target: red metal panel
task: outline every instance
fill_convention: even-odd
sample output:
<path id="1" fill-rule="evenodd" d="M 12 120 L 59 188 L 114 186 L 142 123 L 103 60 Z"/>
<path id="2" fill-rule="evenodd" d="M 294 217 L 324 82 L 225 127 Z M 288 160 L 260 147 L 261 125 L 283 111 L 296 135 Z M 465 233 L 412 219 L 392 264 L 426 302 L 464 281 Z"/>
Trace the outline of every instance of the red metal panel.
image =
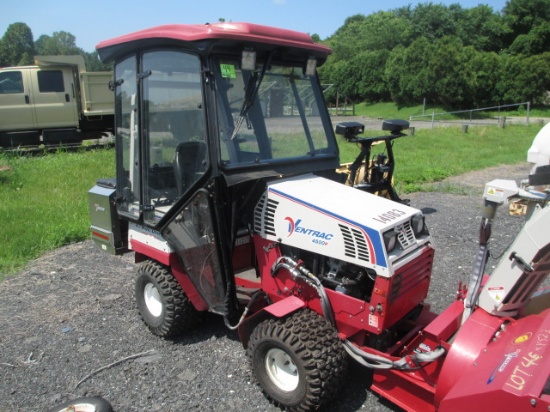
<path id="1" fill-rule="evenodd" d="M 461 365 L 455 364 L 454 371 L 460 378 L 455 379 L 447 393 L 439 401 L 440 411 L 454 411 L 463 410 L 474 405 L 481 410 L 499 410 L 520 411 L 524 410 L 547 411 L 550 405 L 548 396 L 541 396 L 550 374 L 550 309 L 541 314 L 529 316 L 516 321 L 513 320 L 503 328 L 498 328 L 498 333 L 483 346 L 482 340 L 477 340 L 479 354 L 471 360 L 465 358 Z M 476 341 L 476 335 L 469 333 L 468 337 L 471 342 Z M 476 329 L 481 330 L 479 323 L 475 322 Z M 471 322 L 469 318 L 464 326 Z M 478 312 L 485 313 L 478 309 L 474 314 Z M 473 349 L 473 344 L 469 346 Z"/>
<path id="2" fill-rule="evenodd" d="M 297 310 L 305 307 L 305 303 L 300 299 L 294 296 L 290 296 L 271 305 L 267 306 L 264 310 L 270 313 L 275 317 L 280 318 L 289 314 Z"/>
<path id="3" fill-rule="evenodd" d="M 131 249 L 135 251 L 137 254 L 141 254 L 146 256 L 149 258 L 153 259 L 166 266 L 170 266 L 171 253 L 165 252 L 151 246 L 138 241 L 135 239 L 131 239 Z"/>

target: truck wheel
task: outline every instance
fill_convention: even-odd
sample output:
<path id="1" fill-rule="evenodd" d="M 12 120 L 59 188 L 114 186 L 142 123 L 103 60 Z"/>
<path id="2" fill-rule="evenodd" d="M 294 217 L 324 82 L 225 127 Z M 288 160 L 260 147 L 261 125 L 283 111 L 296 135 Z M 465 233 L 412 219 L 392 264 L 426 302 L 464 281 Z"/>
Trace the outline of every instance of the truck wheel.
<path id="1" fill-rule="evenodd" d="M 84 398 L 79 398 L 62 403 L 51 409 L 47 412 L 111 412 L 113 411 L 112 407 L 110 403 L 104 399 L 100 397 L 82 397 Z"/>
<path id="2" fill-rule="evenodd" d="M 308 310 L 302 310 L 280 319 L 269 319 L 262 322 L 255 328 L 250 338 L 247 354 L 250 359 L 254 374 L 266 397 L 277 406 L 290 411 L 306 411 L 318 408 L 334 397 L 343 383 L 347 366 L 347 355 L 335 330 L 326 320 L 317 314 Z"/>
<path id="3" fill-rule="evenodd" d="M 153 333 L 164 338 L 175 337 L 195 326 L 200 321 L 200 313 L 194 307 L 170 271 L 162 265 L 153 261 L 147 261 L 139 267 L 135 287 L 135 293 L 138 309 L 143 320 Z"/>

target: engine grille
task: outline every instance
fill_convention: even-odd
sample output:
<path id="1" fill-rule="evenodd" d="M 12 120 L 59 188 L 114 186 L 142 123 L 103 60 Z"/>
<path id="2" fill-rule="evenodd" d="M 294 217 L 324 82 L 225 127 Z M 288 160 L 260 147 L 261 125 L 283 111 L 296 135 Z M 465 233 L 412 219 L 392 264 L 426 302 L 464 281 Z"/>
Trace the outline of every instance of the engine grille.
<path id="1" fill-rule="evenodd" d="M 345 256 L 362 260 L 370 263 L 370 256 L 368 246 L 365 238 L 363 233 L 359 230 L 350 227 L 345 225 L 339 224 L 340 229 L 344 240 L 344 252 Z"/>
<path id="2" fill-rule="evenodd" d="M 409 220 L 400 226 L 395 228 L 398 233 L 398 240 L 403 250 L 416 244 L 416 240 Z"/>
<path id="3" fill-rule="evenodd" d="M 271 199 L 267 200 L 267 196 L 264 194 L 261 198 L 256 207 L 254 213 L 254 231 L 257 233 L 261 233 L 270 235 L 275 236 L 274 217 L 279 202 L 275 201 Z"/>
<path id="4" fill-rule="evenodd" d="M 395 301 L 403 296 L 410 296 L 413 294 L 413 290 L 420 288 L 423 299 L 427 294 L 432 270 L 434 251 L 431 247 L 426 249 L 421 256 L 397 270 L 394 276 L 394 283 L 391 294 L 391 300 Z"/>

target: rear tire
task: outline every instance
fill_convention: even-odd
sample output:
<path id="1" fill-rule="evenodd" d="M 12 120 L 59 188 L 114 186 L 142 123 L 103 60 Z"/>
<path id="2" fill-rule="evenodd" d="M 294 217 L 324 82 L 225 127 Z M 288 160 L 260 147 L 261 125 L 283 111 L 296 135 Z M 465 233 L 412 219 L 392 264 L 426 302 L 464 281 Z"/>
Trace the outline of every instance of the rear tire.
<path id="1" fill-rule="evenodd" d="M 144 322 L 153 333 L 164 338 L 175 337 L 192 328 L 200 321 L 200 313 L 194 307 L 171 272 L 164 266 L 154 261 L 146 261 L 139 267 L 135 287 L 135 295 L 139 312 Z"/>
<path id="2" fill-rule="evenodd" d="M 334 397 L 343 383 L 347 366 L 347 356 L 335 329 L 323 318 L 310 310 L 301 310 L 284 318 L 278 319 L 269 319 L 262 322 L 255 328 L 250 338 L 247 352 L 256 378 L 266 397 L 276 405 L 290 411 L 307 411 L 318 408 Z"/>

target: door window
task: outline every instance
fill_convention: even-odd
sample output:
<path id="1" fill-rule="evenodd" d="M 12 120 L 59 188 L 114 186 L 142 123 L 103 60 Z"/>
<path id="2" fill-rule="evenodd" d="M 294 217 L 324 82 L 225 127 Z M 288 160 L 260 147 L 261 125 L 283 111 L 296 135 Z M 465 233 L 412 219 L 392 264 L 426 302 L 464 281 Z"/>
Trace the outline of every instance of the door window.
<path id="1" fill-rule="evenodd" d="M 177 51 L 156 51 L 143 54 L 142 72 L 140 76 L 143 80 L 142 86 L 143 100 L 143 129 L 145 134 L 142 138 L 145 143 L 144 156 L 144 219 L 152 224 L 157 223 L 177 199 L 189 191 L 206 171 L 208 155 L 205 137 L 205 117 L 202 93 L 200 62 L 197 56 Z"/>

